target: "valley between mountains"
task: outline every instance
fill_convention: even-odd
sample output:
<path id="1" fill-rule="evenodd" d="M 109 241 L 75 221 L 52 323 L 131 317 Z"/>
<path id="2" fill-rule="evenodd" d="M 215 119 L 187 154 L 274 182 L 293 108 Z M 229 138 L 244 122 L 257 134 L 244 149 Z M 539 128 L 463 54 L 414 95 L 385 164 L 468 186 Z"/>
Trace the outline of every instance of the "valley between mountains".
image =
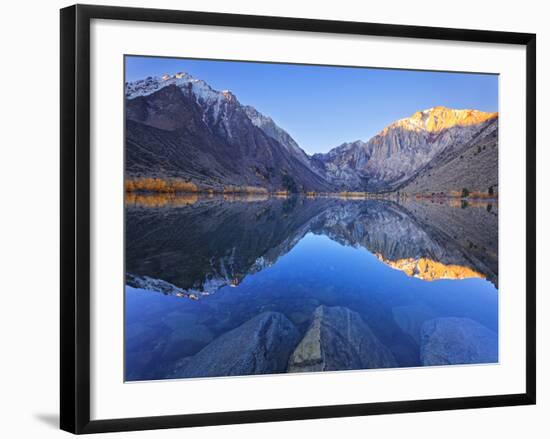
<path id="1" fill-rule="evenodd" d="M 249 105 L 243 105 L 232 92 L 215 90 L 204 81 L 182 72 L 160 77 L 151 77 L 126 83 L 126 191 L 236 193 L 328 193 L 394 195 L 429 197 L 498 198 L 498 113 L 488 113 L 472 109 L 452 109 L 440 106 L 419 111 L 384 128 L 371 139 L 354 140 L 335 147 L 327 153 L 308 155 L 288 133 L 270 118 Z"/>

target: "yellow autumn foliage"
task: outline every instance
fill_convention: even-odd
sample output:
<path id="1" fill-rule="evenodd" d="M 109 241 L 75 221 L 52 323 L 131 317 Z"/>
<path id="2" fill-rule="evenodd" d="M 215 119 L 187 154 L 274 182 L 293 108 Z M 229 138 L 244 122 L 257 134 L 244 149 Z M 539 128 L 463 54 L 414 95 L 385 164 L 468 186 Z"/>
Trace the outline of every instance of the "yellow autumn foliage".
<path id="1" fill-rule="evenodd" d="M 147 177 L 147 178 L 125 179 L 125 192 L 144 191 L 165 193 L 184 192 L 194 193 L 199 192 L 198 186 L 194 183 L 187 181 L 176 179 L 167 180 L 159 178 L 155 178 Z"/>

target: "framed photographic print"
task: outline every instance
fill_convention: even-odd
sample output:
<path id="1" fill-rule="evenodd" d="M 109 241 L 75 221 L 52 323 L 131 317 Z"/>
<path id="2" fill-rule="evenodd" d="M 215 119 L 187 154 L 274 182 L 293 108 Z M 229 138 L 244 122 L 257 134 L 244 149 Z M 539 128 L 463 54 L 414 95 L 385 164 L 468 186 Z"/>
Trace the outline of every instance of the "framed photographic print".
<path id="1" fill-rule="evenodd" d="M 535 404 L 535 35 L 531 34 L 195 12 L 76 5 L 61 12 L 61 429 L 84 433 Z"/>

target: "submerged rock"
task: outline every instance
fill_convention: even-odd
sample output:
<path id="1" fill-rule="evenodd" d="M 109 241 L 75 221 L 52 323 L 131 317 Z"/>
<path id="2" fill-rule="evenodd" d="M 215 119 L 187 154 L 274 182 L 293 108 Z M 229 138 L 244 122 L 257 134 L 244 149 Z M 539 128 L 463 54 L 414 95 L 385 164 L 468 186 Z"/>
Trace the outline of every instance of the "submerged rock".
<path id="1" fill-rule="evenodd" d="M 299 337 L 298 329 L 282 314 L 277 312 L 264 312 L 214 340 L 190 359 L 185 361 L 180 369 L 173 372 L 172 377 L 178 378 L 191 377 L 205 377 L 279 373 L 285 371 L 288 358 L 298 341 Z"/>
<path id="2" fill-rule="evenodd" d="M 493 363 L 498 361 L 498 338 L 497 334 L 474 320 L 467 318 L 446 317 L 429 320 L 422 325 L 421 334 L 421 358 L 423 365 L 473 364 L 486 363 Z"/>
<path id="3" fill-rule="evenodd" d="M 301 372 L 324 371 L 395 367 L 397 364 L 391 351 L 380 342 L 369 327 L 356 312 L 343 307 L 332 307 L 320 306 L 315 311 L 312 322 L 305 335 L 291 355 L 288 366 L 288 372 Z"/>

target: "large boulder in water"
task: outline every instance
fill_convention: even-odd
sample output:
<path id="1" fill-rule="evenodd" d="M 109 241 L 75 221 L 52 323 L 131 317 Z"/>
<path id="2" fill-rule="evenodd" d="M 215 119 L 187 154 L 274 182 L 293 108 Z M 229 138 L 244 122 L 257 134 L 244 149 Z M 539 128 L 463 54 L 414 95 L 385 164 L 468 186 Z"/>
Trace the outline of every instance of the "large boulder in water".
<path id="1" fill-rule="evenodd" d="M 421 360 L 424 365 L 474 364 L 498 362 L 498 335 L 493 331 L 469 318 L 446 317 L 428 320 L 422 325 L 421 334 Z"/>
<path id="2" fill-rule="evenodd" d="M 182 367 L 171 374 L 173 378 L 228 376 L 275 373 L 285 372 L 288 359 L 299 339 L 299 334 L 297 329 L 283 314 L 275 312 L 264 312 L 241 325 L 217 338 L 192 357 L 181 363 Z"/>
<path id="3" fill-rule="evenodd" d="M 334 307 L 320 306 L 315 311 L 312 322 L 305 335 L 290 357 L 288 368 L 288 372 L 308 372 L 395 367 L 397 364 L 391 351 L 380 342 L 369 327 L 362 319 L 359 314 L 344 307 Z"/>

